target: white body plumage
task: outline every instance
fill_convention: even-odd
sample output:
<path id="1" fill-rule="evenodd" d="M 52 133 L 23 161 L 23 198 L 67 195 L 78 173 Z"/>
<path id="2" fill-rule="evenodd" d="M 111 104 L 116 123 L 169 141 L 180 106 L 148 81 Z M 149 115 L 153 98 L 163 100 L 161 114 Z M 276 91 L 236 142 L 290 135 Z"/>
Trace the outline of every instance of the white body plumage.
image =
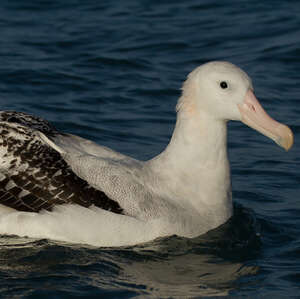
<path id="1" fill-rule="evenodd" d="M 34 132 L 36 138 L 59 153 L 75 174 L 94 188 L 102 191 L 123 209 L 122 215 L 92 206 L 88 208 L 70 204 L 55 206 L 52 211 L 24 212 L 2 206 L 0 220 L 0 233 L 51 239 L 102 246 L 113 246 L 130 245 L 151 240 L 155 238 L 175 234 L 188 237 L 195 237 L 224 223 L 232 216 L 232 207 L 230 169 L 227 154 L 227 120 L 240 120 L 265 134 L 287 149 L 292 145 L 292 133 L 287 127 L 268 118 L 254 96 L 251 80 L 242 70 L 227 62 L 211 62 L 197 68 L 189 76 L 183 87 L 183 92 L 177 106 L 177 121 L 170 143 L 160 155 L 146 162 L 138 161 L 79 137 L 65 134 L 50 138 L 39 131 Z"/>

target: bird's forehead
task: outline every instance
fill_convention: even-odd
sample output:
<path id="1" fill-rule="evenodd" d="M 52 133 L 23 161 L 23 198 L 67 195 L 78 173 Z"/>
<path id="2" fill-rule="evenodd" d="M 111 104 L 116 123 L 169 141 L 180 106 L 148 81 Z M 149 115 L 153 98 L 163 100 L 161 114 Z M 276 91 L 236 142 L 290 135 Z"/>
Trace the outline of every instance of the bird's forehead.
<path id="1" fill-rule="evenodd" d="M 249 80 L 248 76 L 243 70 L 236 66 L 230 63 L 226 62 L 211 62 L 206 64 L 205 64 L 199 68 L 199 74 L 209 76 L 216 76 L 225 77 L 240 78 L 245 80 Z"/>
<path id="2" fill-rule="evenodd" d="M 236 90 L 253 89 L 252 81 L 248 75 L 244 71 L 238 67 L 228 62 L 215 61 L 213 62 L 209 62 L 198 67 L 191 72 L 188 77 L 183 86 L 183 90 L 187 93 L 191 93 L 193 91 L 197 91 L 200 87 L 201 89 L 206 88 L 211 89 L 217 86 L 215 82 L 220 83 L 221 81 L 225 81 L 231 85 L 231 90 Z"/>

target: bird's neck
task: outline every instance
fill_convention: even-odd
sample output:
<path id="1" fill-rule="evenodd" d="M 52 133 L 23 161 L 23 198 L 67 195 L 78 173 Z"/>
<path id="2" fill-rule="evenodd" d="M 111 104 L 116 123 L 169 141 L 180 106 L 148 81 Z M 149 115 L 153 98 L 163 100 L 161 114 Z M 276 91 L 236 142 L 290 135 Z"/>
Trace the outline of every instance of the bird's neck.
<path id="1" fill-rule="evenodd" d="M 231 194 L 230 171 L 227 155 L 227 126 L 225 121 L 218 120 L 204 113 L 199 115 L 182 113 L 178 112 L 176 126 L 169 144 L 162 153 L 150 161 L 151 166 L 165 185 L 166 191 L 176 200 L 190 204 L 201 214 L 210 210 L 217 214 L 217 221 L 223 222 L 231 216 L 232 210 Z"/>
<path id="2" fill-rule="evenodd" d="M 197 117 L 195 116 L 190 118 L 183 116 L 179 113 L 174 131 L 170 142 L 165 150 L 162 154 L 170 163 L 174 163 L 175 167 L 187 169 L 187 166 L 195 168 L 199 167 L 207 169 L 213 169 L 225 160 L 227 160 L 227 127 L 226 122 L 215 119 L 203 113 Z"/>

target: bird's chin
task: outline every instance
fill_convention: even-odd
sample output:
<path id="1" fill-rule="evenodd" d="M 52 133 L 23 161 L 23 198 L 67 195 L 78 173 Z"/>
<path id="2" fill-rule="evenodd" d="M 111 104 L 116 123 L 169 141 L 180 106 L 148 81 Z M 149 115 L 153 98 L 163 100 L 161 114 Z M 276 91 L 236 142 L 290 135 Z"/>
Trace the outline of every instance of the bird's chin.
<path id="1" fill-rule="evenodd" d="M 258 131 L 264 135 L 275 141 L 278 145 L 282 147 L 286 150 L 288 150 L 292 147 L 293 143 L 293 134 L 290 128 L 287 126 L 278 122 L 269 116 L 256 98 L 252 90 L 249 89 L 245 96 L 243 103 L 237 105 L 241 114 L 241 121 L 250 127 Z"/>

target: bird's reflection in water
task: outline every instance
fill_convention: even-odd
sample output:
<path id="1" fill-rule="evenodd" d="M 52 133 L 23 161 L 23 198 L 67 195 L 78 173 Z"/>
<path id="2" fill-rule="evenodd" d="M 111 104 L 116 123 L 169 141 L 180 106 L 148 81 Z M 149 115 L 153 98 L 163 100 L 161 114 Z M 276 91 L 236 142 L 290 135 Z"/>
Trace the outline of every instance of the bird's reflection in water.
<path id="1" fill-rule="evenodd" d="M 174 237 L 156 241 L 143 245 L 134 247 L 132 251 L 130 261 L 124 251 L 115 251 L 114 254 L 118 257 L 120 269 L 122 269 L 119 273 L 123 281 L 132 284 L 143 286 L 145 292 L 151 294 L 155 297 L 190 296 L 223 296 L 228 295 L 230 291 L 238 287 L 240 278 L 257 274 L 259 269 L 255 264 L 251 264 L 252 259 L 260 252 L 260 246 L 259 229 L 254 216 L 250 211 L 239 206 L 235 206 L 235 216 L 230 219 L 226 224 L 200 237 L 193 239 Z"/>
<path id="2" fill-rule="evenodd" d="M 68 294 L 81 295 L 92 290 L 97 295 L 101 295 L 103 291 L 111 290 L 111 295 L 116 294 L 121 297 L 126 296 L 154 298 L 174 297 L 225 296 L 240 286 L 241 278 L 258 273 L 258 267 L 252 262 L 260 251 L 260 240 L 256 220 L 250 211 L 239 206 L 235 210 L 235 216 L 222 226 L 200 237 L 191 239 L 174 236 L 127 248 L 98 248 L 87 246 L 59 243 L 46 240 L 37 240 L 8 236 L 0 237 L 0 272 L 6 276 L 6 290 L 14 291 L 16 279 L 20 282 L 24 281 L 24 288 L 30 290 L 35 289 L 35 294 L 40 295 L 46 288 L 48 293 L 52 288 L 56 294 L 70 290 Z M 69 287 L 65 281 L 69 278 L 70 282 Z M 81 288 L 84 283 L 85 288 Z"/>

